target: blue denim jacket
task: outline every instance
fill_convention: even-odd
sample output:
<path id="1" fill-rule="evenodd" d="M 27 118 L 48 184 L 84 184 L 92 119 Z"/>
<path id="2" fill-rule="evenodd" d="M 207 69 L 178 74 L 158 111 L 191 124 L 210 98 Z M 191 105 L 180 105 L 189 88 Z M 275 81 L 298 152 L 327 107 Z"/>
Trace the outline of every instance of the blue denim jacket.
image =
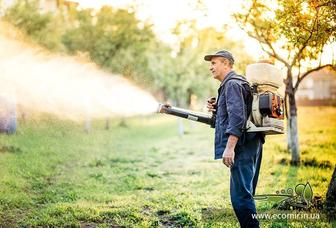
<path id="1" fill-rule="evenodd" d="M 243 150 L 243 145 L 245 140 L 243 136 L 243 130 L 245 126 L 247 119 L 247 107 L 245 103 L 245 99 L 247 98 L 249 92 L 244 88 L 243 83 L 247 83 L 237 79 L 229 79 L 232 77 L 243 77 L 238 75 L 233 71 L 228 73 L 222 82 L 218 90 L 216 118 L 215 131 L 215 159 L 221 159 L 228 140 L 229 135 L 234 135 L 240 138 L 235 148 L 236 153 Z"/>

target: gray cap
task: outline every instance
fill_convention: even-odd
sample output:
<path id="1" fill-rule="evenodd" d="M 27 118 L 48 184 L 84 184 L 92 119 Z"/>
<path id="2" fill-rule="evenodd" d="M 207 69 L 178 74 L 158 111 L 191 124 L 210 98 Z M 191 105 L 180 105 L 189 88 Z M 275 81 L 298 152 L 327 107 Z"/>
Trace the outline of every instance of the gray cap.
<path id="1" fill-rule="evenodd" d="M 210 60 L 214 57 L 222 57 L 227 59 L 232 63 L 230 64 L 234 64 L 234 60 L 233 56 L 230 52 L 225 50 L 222 50 L 215 53 L 216 54 L 206 55 L 204 58 L 205 61 L 212 61 Z"/>

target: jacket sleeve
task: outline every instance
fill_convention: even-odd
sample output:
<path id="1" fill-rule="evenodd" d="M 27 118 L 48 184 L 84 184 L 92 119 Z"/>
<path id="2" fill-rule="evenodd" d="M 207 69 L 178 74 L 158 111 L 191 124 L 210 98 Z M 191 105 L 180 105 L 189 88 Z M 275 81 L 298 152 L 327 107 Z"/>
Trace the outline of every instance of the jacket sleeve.
<path id="1" fill-rule="evenodd" d="M 243 93 L 243 88 L 238 82 L 234 80 L 231 80 L 227 82 L 225 90 L 226 103 L 228 115 L 228 125 L 225 134 L 230 135 L 234 135 L 238 137 L 241 137 L 243 129 L 247 119 L 247 115 L 246 110 Z"/>

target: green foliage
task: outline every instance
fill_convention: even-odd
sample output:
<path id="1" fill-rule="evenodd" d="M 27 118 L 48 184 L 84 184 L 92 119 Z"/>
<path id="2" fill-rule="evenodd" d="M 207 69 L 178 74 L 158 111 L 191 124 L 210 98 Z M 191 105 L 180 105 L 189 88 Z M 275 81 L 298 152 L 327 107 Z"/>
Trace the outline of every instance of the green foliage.
<path id="1" fill-rule="evenodd" d="M 48 23 L 50 23 L 51 19 L 51 18 L 50 14 L 40 14 L 38 6 L 38 1 L 33 1 L 29 3 L 29 4 L 24 1 L 17 1 L 6 13 L 4 19 L 8 20 L 14 24 L 16 26 L 24 30 L 27 34 L 32 36 L 36 36 L 47 27 Z"/>
<path id="2" fill-rule="evenodd" d="M 307 60 L 316 59 L 326 43 L 335 40 L 335 31 L 336 27 L 335 22 L 329 17 L 331 16 L 330 12 L 336 5 L 332 5 L 331 1 L 320 1 L 312 0 L 308 1 L 304 0 L 296 1 L 285 1 L 283 0 L 279 2 L 283 9 L 276 10 L 276 21 L 279 22 L 278 27 L 279 30 L 288 41 L 289 48 L 299 51 L 302 47 L 306 47 L 301 54 L 301 60 Z M 336 13 L 335 9 L 333 13 Z"/>
<path id="3" fill-rule="evenodd" d="M 310 61 L 318 58 L 324 46 L 329 43 L 335 41 L 335 32 L 336 26 L 335 21 L 335 2 L 328 0 L 282 0 L 272 1 L 252 0 L 252 4 L 242 13 L 237 13 L 235 16 L 237 21 L 244 30 L 252 37 L 258 40 L 264 49 L 269 55 L 291 67 L 294 66 L 300 67 L 301 61 Z"/>
<path id="4" fill-rule="evenodd" d="M 237 61 L 235 67 L 236 73 L 244 74 L 246 65 L 252 61 L 250 56 L 241 52 L 243 46 L 234 41 L 228 39 L 225 35 L 225 30 L 217 30 L 211 27 L 200 29 L 197 28 L 194 21 L 180 21 L 173 30 L 178 41 L 174 50 L 160 52 L 156 54 L 150 62 L 160 67 L 158 72 L 153 65 L 153 71 L 157 71 L 155 80 L 158 86 L 172 99 L 179 105 L 185 105 L 189 104 L 191 95 L 195 95 L 205 101 L 207 97 L 217 95 L 218 82 L 214 82 L 208 69 L 209 63 L 204 61 L 204 55 L 220 50 L 225 49 L 230 50 L 234 55 Z"/>
<path id="5" fill-rule="evenodd" d="M 79 25 L 66 31 L 62 38 L 63 43 L 71 54 L 79 51 L 88 53 L 92 60 L 101 66 L 113 72 L 122 74 L 127 77 L 133 79 L 138 83 L 142 84 L 144 76 L 146 78 L 147 68 L 146 49 L 154 39 L 154 35 L 149 24 L 142 23 L 135 17 L 135 13 L 122 9 L 114 9 L 105 5 L 93 16 L 94 12 L 90 9 L 83 10 L 76 13 L 75 21 Z"/>
<path id="6" fill-rule="evenodd" d="M 95 36 L 97 35 L 93 30 L 93 26 L 91 21 L 92 19 L 91 14 L 91 10 L 82 10 L 76 14 L 78 26 L 74 28 L 67 30 L 63 36 L 62 37 L 62 41 L 65 46 L 70 53 L 74 53 L 78 50 L 79 51 L 89 51 L 94 50 L 94 46 Z"/>
<path id="7" fill-rule="evenodd" d="M 38 1 L 16 1 L 16 3 L 5 12 L 4 19 L 9 22 L 23 31 L 35 41 L 40 44 L 49 49 L 54 50 L 58 50 L 61 44 L 60 41 L 60 34 L 62 29 L 61 24 L 60 18 L 54 16 L 50 13 L 40 13 Z"/>

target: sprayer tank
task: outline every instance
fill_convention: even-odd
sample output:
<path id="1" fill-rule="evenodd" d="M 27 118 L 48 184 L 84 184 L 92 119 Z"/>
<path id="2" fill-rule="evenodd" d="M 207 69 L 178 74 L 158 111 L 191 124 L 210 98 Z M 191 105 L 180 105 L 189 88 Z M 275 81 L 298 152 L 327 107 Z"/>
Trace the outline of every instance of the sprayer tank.
<path id="1" fill-rule="evenodd" d="M 278 88 L 282 85 L 283 81 L 283 79 L 281 75 L 281 71 L 273 65 L 266 63 L 255 63 L 247 66 L 246 71 L 246 77 L 248 81 L 252 84 L 270 84 Z"/>

